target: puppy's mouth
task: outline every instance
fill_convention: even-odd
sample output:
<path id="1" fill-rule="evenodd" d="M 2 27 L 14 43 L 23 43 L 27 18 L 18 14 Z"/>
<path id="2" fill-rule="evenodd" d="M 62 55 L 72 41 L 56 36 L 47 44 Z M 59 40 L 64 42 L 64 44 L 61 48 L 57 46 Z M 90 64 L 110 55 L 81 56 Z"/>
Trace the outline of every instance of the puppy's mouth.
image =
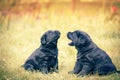
<path id="1" fill-rule="evenodd" d="M 58 38 L 59 40 L 60 35 L 55 35 L 57 36 L 53 36 L 55 37 L 53 38 L 46 43 L 46 46 L 56 46 L 57 44 Z"/>
<path id="2" fill-rule="evenodd" d="M 53 39 L 58 40 L 59 39 L 60 35 L 55 35 L 57 36 Z"/>
<path id="3" fill-rule="evenodd" d="M 74 44 L 72 40 L 69 44 L 68 42 L 68 45 L 73 46 L 74 46 Z"/>

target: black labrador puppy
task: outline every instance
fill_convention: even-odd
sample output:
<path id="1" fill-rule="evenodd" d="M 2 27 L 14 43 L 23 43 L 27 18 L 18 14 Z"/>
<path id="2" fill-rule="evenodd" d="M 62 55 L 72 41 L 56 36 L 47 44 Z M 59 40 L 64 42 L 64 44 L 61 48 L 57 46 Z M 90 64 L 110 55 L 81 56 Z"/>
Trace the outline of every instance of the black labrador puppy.
<path id="1" fill-rule="evenodd" d="M 60 32 L 56 30 L 54 31 L 49 30 L 48 32 L 47 30 L 46 34 L 45 32 L 41 38 L 41 46 L 35 50 L 29 58 L 28 58 L 23 66 L 25 69 L 26 70 L 35 71 L 37 70 L 42 72 L 42 73 L 46 74 L 50 72 L 55 72 L 53 71 L 57 72 L 58 70 L 58 53 L 57 42 L 60 36 Z"/>
<path id="2" fill-rule="evenodd" d="M 106 52 L 99 48 L 92 40 L 88 34 L 82 31 L 77 30 L 73 32 L 68 32 L 67 36 L 69 40 L 70 39 L 72 42 L 68 44 L 71 46 L 75 46 L 75 48 L 76 48 L 78 52 L 77 53 L 77 58 L 75 66 L 73 71 L 68 72 L 68 73 L 73 74 L 77 74 L 79 76 L 84 76 L 90 74 L 96 73 L 100 75 L 106 75 L 112 72 L 117 72 L 115 65 L 113 64 L 110 58 L 106 53 Z"/>

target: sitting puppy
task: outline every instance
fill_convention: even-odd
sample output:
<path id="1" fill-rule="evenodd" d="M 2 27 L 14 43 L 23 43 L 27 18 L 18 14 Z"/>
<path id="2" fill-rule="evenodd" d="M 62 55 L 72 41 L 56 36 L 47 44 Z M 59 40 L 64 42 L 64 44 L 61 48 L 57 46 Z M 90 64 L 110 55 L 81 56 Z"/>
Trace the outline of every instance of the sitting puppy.
<path id="1" fill-rule="evenodd" d="M 75 47 L 77 50 L 78 51 L 77 56 L 77 60 L 73 71 L 68 72 L 68 73 L 73 74 L 78 74 L 78 76 L 83 76 L 93 73 L 91 74 L 96 73 L 98 73 L 100 75 L 107 75 L 109 73 L 113 72 L 117 72 L 116 68 L 112 62 L 110 58 L 106 53 L 106 52 L 101 49 L 93 42 L 88 34 L 82 31 L 79 31 L 77 30 L 73 32 L 68 32 L 67 36 L 69 40 L 70 39 L 72 42 L 68 44 L 71 46 L 75 46 Z"/>
<path id="2" fill-rule="evenodd" d="M 26 70 L 34 71 L 35 70 L 41 71 L 42 73 L 46 74 L 50 72 L 54 72 L 53 71 L 57 72 L 58 68 L 58 53 L 57 42 L 60 36 L 60 32 L 58 31 L 47 31 L 41 38 L 41 46 L 33 52 L 31 56 L 28 58 L 23 66 L 25 69 Z"/>

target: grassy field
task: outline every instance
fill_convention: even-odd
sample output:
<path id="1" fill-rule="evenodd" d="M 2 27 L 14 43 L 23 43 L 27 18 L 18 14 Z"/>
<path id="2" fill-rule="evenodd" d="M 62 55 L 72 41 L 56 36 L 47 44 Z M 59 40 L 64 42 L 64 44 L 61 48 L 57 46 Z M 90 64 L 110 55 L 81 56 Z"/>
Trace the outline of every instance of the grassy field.
<path id="1" fill-rule="evenodd" d="M 83 16 L 82 17 L 76 14 L 72 15 L 67 13 L 66 14 L 58 15 L 60 14 L 55 14 L 51 12 L 48 16 L 48 18 L 47 19 L 43 18 L 35 20 L 32 16 L 31 18 L 28 14 L 20 18 L 16 18 L 12 20 L 11 19 L 9 31 L 5 29 L 7 28 L 3 26 L 0 29 L 0 80 L 120 80 L 120 74 L 113 74 L 106 76 L 101 77 L 96 75 L 90 75 L 85 77 L 81 77 L 77 78 L 76 75 L 69 75 L 68 72 L 69 71 L 73 69 L 76 59 L 76 54 L 77 52 L 74 47 L 69 47 L 68 44 L 70 42 L 67 38 L 66 35 L 68 31 L 81 30 L 82 30 L 88 33 L 96 44 L 101 48 L 106 51 L 111 58 L 113 62 L 116 66 L 119 71 L 120 69 L 120 24 L 116 22 L 108 21 L 109 22 L 104 22 L 105 15 L 101 13 L 100 13 L 93 17 Z M 29 72 L 24 70 L 21 66 L 34 50 L 40 46 L 40 38 L 44 32 L 48 31 L 46 30 L 58 30 L 61 32 L 61 36 L 58 42 L 59 56 L 59 73 L 55 73 L 46 75 L 44 75 L 39 72 Z"/>

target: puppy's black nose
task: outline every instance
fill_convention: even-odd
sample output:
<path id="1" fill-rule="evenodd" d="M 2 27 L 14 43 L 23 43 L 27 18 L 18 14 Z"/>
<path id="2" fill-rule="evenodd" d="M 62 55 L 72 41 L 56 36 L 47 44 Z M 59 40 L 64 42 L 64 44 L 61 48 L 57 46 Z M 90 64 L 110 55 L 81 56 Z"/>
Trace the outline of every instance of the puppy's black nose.
<path id="1" fill-rule="evenodd" d="M 59 35 L 60 35 L 60 32 L 56 30 L 55 33 Z"/>
<path id="2" fill-rule="evenodd" d="M 72 34 L 72 32 L 68 32 L 67 35 L 68 39 L 72 39 L 70 37 Z"/>

